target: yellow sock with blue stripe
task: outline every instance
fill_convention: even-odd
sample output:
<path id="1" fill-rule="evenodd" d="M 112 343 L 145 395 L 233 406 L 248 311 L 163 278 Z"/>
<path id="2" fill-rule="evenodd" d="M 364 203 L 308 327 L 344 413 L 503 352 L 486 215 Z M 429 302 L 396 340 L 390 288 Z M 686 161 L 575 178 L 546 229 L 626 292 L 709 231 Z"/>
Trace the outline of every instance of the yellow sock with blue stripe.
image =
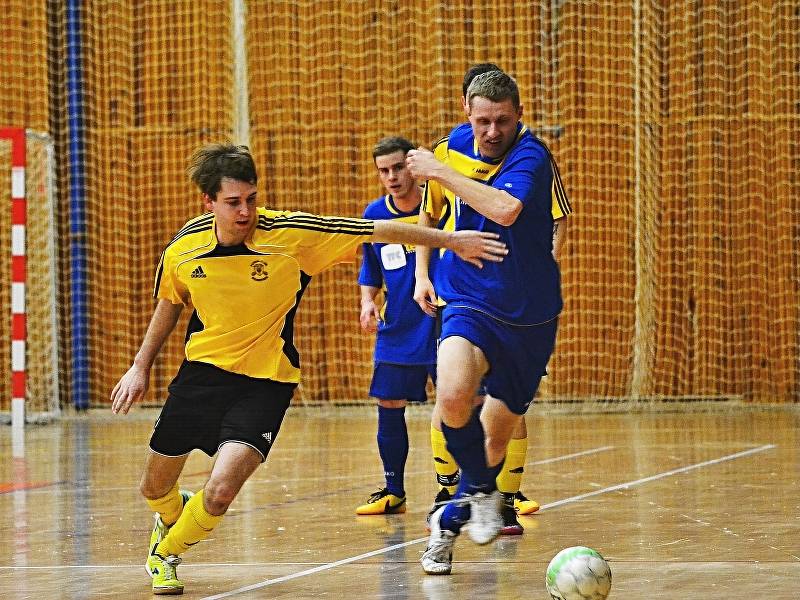
<path id="1" fill-rule="evenodd" d="M 146 499 L 147 502 L 152 511 L 160 514 L 162 522 L 168 526 L 172 526 L 179 518 L 183 509 L 183 499 L 180 493 L 177 481 L 173 488 L 167 494 L 160 498 L 154 500 Z"/>
<path id="2" fill-rule="evenodd" d="M 171 555 L 179 556 L 189 548 L 207 537 L 221 520 L 223 515 L 216 516 L 210 514 L 205 510 L 203 502 L 203 489 L 187 502 L 179 519 L 170 529 L 168 534 L 158 545 L 155 553 L 165 557 Z"/>
<path id="3" fill-rule="evenodd" d="M 455 492 L 460 479 L 459 472 L 459 467 L 452 455 L 447 448 L 446 441 L 442 432 L 431 426 L 430 431 L 430 436 L 434 465 L 439 485 L 447 489 L 451 496 L 456 493 Z"/>
<path id="4" fill-rule="evenodd" d="M 497 477 L 496 481 L 498 490 L 502 493 L 507 493 L 516 494 L 520 489 L 527 453 L 528 437 L 517 439 L 511 439 L 508 445 L 505 460 L 502 469 Z"/>

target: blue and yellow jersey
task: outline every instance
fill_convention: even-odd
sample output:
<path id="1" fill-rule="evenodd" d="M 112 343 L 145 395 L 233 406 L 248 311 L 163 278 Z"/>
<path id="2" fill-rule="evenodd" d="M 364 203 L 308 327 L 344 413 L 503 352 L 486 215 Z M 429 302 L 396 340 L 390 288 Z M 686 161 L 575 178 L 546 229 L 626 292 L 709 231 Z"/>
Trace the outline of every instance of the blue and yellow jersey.
<path id="1" fill-rule="evenodd" d="M 435 281 L 436 292 L 450 305 L 467 307 L 484 312 L 500 320 L 517 325 L 529 325 L 545 322 L 558 315 L 562 307 L 559 270 L 552 254 L 553 221 L 569 214 L 571 209 L 554 161 L 547 147 L 522 124 L 518 125 L 516 141 L 505 155 L 496 159 L 482 157 L 469 122 L 458 126 L 434 147 L 436 157 L 459 173 L 508 193 L 522 202 L 523 208 L 515 222 L 507 227 L 498 224 L 477 212 L 450 191 L 433 181 L 427 182 L 423 198 L 423 209 L 446 230 L 462 230 L 469 229 L 496 232 L 507 245 L 509 252 L 502 263 L 485 262 L 482 270 L 463 261 L 451 251 L 445 250 L 442 254 Z"/>
<path id="2" fill-rule="evenodd" d="M 424 313 L 413 299 L 415 279 L 416 254 L 414 246 L 401 244 L 365 243 L 363 247 L 363 257 L 358 280 L 359 284 L 383 289 L 384 303 L 381 309 L 382 320 L 378 325 L 375 349 L 375 361 L 407 365 L 436 363 L 435 344 L 436 339 L 435 320 Z M 390 194 L 371 202 L 364 211 L 364 218 L 374 221 L 395 219 L 406 223 L 417 224 L 419 215 L 419 207 L 410 212 L 403 212 L 396 207 Z M 429 272 L 434 273 L 438 255 L 433 252 Z"/>
<path id="3" fill-rule="evenodd" d="M 311 277 L 342 259 L 350 258 L 354 250 L 373 233 L 373 222 L 361 219 L 316 216 L 306 213 L 274 211 L 258 207 L 257 226 L 249 240 L 237 246 L 222 246 L 217 243 L 213 213 L 206 214 L 188 221 L 162 253 L 156 276 L 154 294 L 156 298 L 193 308 L 186 335 L 185 353 L 187 360 L 207 363 L 233 373 L 282 382 L 295 383 L 299 381 L 299 356 L 293 341 L 293 329 L 296 310 Z"/>

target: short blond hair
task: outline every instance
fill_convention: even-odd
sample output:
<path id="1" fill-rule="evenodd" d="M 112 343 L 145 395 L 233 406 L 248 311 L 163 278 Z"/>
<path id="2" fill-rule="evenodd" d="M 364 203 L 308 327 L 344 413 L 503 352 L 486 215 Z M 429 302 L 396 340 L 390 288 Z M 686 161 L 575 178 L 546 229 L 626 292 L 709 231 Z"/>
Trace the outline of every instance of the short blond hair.
<path id="1" fill-rule="evenodd" d="M 515 109 L 519 109 L 520 105 L 520 99 L 519 90 L 514 78 L 502 71 L 493 70 L 476 76 L 470 84 L 468 88 L 466 97 L 468 105 L 471 105 L 471 100 L 475 97 L 482 97 L 494 102 L 501 102 L 510 98 Z"/>

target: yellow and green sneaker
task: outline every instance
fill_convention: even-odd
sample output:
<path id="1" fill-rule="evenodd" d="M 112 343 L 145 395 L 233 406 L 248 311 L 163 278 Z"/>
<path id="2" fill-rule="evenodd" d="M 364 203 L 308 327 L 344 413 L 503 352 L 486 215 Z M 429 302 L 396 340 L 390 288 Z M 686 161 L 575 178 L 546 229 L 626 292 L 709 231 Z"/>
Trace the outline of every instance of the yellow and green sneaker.
<path id="1" fill-rule="evenodd" d="M 385 487 L 371 495 L 366 503 L 356 508 L 356 515 L 368 515 L 391 514 L 406 513 L 406 496 L 399 497 L 389 492 Z"/>
<path id="2" fill-rule="evenodd" d="M 148 558 L 147 565 L 148 571 L 151 572 L 152 580 L 152 588 L 153 594 L 160 595 L 178 595 L 183 594 L 184 589 L 184 585 L 177 577 L 176 568 L 181 562 L 181 558 L 173 555 L 163 557 L 157 554 L 153 554 Z"/>
<path id="3" fill-rule="evenodd" d="M 169 526 L 165 525 L 162 520 L 159 513 L 155 513 L 154 525 L 151 534 L 150 542 L 148 548 L 148 557 L 145 566 L 147 572 L 151 577 L 154 576 L 150 566 L 150 559 L 155 553 L 159 543 L 164 539 L 169 531 Z M 187 490 L 181 490 L 180 493 L 182 497 L 184 507 L 194 493 Z"/>

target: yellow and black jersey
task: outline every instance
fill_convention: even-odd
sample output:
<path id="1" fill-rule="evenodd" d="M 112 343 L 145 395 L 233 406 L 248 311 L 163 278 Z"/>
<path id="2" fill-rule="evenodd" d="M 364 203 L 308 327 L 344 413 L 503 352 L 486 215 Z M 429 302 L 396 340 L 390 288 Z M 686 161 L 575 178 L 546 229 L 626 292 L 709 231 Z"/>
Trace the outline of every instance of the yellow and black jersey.
<path id="1" fill-rule="evenodd" d="M 299 382 L 299 356 L 293 342 L 293 322 L 300 300 L 312 276 L 350 256 L 373 233 L 374 223 L 370 220 L 312 215 L 307 213 L 276 211 L 258 208 L 257 225 L 251 237 L 243 245 L 221 246 L 217 241 L 213 214 L 206 214 L 188 221 L 162 253 L 156 276 L 154 297 L 194 308 L 186 336 L 185 355 L 188 360 L 207 363 L 233 373 L 291 383 Z"/>

